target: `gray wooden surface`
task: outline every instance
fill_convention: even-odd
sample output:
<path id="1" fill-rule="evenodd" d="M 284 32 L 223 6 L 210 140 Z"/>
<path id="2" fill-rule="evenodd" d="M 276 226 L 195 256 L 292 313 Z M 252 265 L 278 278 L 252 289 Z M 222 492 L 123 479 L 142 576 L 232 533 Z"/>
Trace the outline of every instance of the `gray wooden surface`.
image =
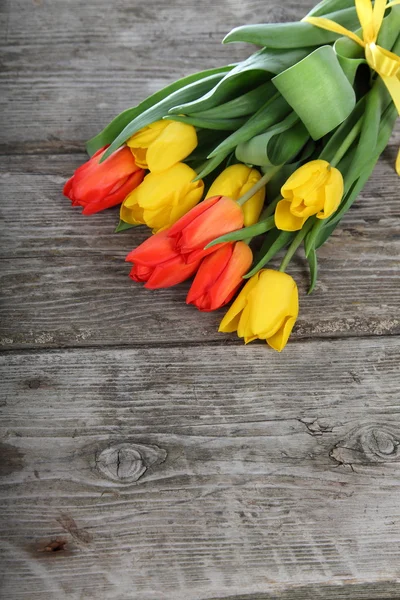
<path id="1" fill-rule="evenodd" d="M 269 0 L 205 0 L 201 3 L 178 0 L 130 0 L 3 0 L 0 6 L 2 68 L 0 150 L 2 232 L 0 250 L 2 289 L 1 320 L 1 566 L 1 591 L 6 600 L 207 600 L 400 599 L 400 450 L 399 357 L 400 306 L 398 225 L 400 192 L 393 165 L 400 139 L 399 128 L 354 208 L 320 253 L 321 278 L 313 297 L 306 297 L 307 273 L 300 257 L 292 269 L 301 289 L 301 315 L 290 344 L 280 356 L 259 343 L 245 347 L 234 337 L 215 332 L 222 314 L 200 314 L 183 303 L 188 286 L 153 293 L 131 283 L 123 256 L 147 236 L 141 229 L 113 235 L 118 210 L 85 218 L 62 197 L 61 187 L 74 168 L 85 160 L 82 144 L 118 112 L 185 73 L 242 59 L 250 52 L 245 45 L 222 47 L 219 41 L 231 27 L 242 23 L 300 19 L 312 5 L 312 0 L 280 3 Z"/>

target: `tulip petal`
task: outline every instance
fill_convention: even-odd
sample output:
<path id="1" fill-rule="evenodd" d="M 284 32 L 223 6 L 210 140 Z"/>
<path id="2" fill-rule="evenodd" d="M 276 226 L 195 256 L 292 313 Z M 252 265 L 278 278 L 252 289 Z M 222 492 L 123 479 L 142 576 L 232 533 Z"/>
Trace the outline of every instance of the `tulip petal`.
<path id="1" fill-rule="evenodd" d="M 278 229 L 285 231 L 296 231 L 301 229 L 307 217 L 305 218 L 299 217 L 292 214 L 291 209 L 291 202 L 288 200 L 282 200 L 278 202 L 275 212 L 275 224 Z"/>
<path id="2" fill-rule="evenodd" d="M 266 340 L 268 345 L 275 350 L 279 352 L 283 350 L 286 345 L 294 325 L 296 321 L 296 317 L 287 317 L 283 324 L 277 332 Z"/>
<path id="3" fill-rule="evenodd" d="M 171 121 L 171 122 L 166 121 L 167 126 L 149 147 L 147 153 L 147 164 L 151 172 L 160 172 L 170 168 L 190 155 L 197 146 L 197 136 L 195 128 L 191 125 L 183 123 Z"/>
<path id="4" fill-rule="evenodd" d="M 199 263 L 185 264 L 179 256 L 165 263 L 162 263 L 156 266 L 144 287 L 148 289 L 156 289 L 172 287 L 184 281 L 193 275 L 199 266 Z"/>
<path id="5" fill-rule="evenodd" d="M 257 336 L 263 339 L 267 339 L 276 334 L 282 326 L 287 316 L 297 316 L 297 287 L 292 277 L 281 272 L 268 269 L 262 271 L 258 285 L 254 293 L 252 300 L 253 304 L 251 312 L 251 329 Z"/>
<path id="6" fill-rule="evenodd" d="M 237 330 L 242 312 L 246 306 L 248 297 L 250 293 L 257 285 L 259 277 L 259 273 L 257 273 L 247 282 L 221 321 L 218 331 L 227 333 Z"/>
<path id="7" fill-rule="evenodd" d="M 330 166 L 328 162 L 323 160 L 318 159 L 318 160 L 311 161 L 298 168 L 286 181 L 284 185 L 282 186 L 281 191 L 283 198 L 291 198 L 293 190 L 296 190 L 296 195 L 304 197 L 307 193 L 308 186 L 312 184 L 314 178 L 317 173 L 324 171 Z M 304 185 L 304 189 L 297 190 L 299 188 L 303 188 Z"/>
<path id="8" fill-rule="evenodd" d="M 332 215 L 338 208 L 342 199 L 344 191 L 344 184 L 343 177 L 340 171 L 335 168 L 331 168 L 331 169 L 328 181 L 325 187 L 325 201 L 322 210 L 317 214 L 317 218 L 321 219 L 325 219 Z"/>

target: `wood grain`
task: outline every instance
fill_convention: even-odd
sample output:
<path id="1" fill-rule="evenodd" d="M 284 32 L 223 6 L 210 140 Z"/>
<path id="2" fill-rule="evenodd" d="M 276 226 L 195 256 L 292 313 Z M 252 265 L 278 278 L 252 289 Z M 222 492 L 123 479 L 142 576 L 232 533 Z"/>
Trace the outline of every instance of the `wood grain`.
<path id="1" fill-rule="evenodd" d="M 313 1 L 287 2 L 282 8 L 271 0 L 230 0 L 221 5 L 211 0 L 196 3 L 179 0 L 167 3 L 162 0 L 153 0 L 147 3 L 99 0 L 85 4 L 78 0 L 14 0 L 3 4 L 3 41 L 1 85 L 2 141 L 6 150 L 12 150 L 15 143 L 20 147 L 21 143 L 54 142 L 61 146 L 78 140 L 82 142 L 96 134 L 118 113 L 176 79 L 192 72 L 237 61 L 249 56 L 249 47 L 242 44 L 222 46 L 221 39 L 236 25 L 267 20 L 287 21 L 303 17 L 312 5 Z"/>
<path id="2" fill-rule="evenodd" d="M 299 343 L 291 346 L 285 355 L 266 355 L 266 348 L 204 348 L 158 350 L 81 350 L 3 355 L 5 403 L 2 409 L 4 475 L 1 489 L 3 528 L 14 521 L 5 546 L 5 569 L 23 577 L 18 590 L 14 590 L 12 579 L 5 576 L 6 597 L 21 599 L 30 588 L 33 599 L 53 594 L 58 598 L 163 598 L 185 600 L 252 594 L 257 598 L 309 598 L 304 586 L 333 586 L 327 598 L 394 598 L 394 579 L 400 575 L 399 533 L 400 511 L 399 502 L 400 439 L 398 389 L 399 340 L 371 340 Z M 365 595 L 362 583 L 381 581 L 380 595 Z M 56 539 L 67 543 L 58 553 L 37 551 Z M 240 373 L 233 388 L 231 373 Z M 112 472 L 103 469 L 105 460 Z"/>

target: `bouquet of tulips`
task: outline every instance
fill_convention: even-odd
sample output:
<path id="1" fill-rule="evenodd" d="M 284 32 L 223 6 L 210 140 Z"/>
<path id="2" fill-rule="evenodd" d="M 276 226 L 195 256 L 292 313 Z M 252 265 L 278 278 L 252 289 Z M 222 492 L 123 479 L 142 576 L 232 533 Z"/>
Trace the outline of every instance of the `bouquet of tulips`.
<path id="1" fill-rule="evenodd" d="M 64 194 L 87 215 L 121 203 L 118 232 L 140 225 L 149 226 L 153 235 L 126 256 L 133 265 L 129 277 L 151 289 L 173 286 L 193 276 L 186 302 L 203 311 L 211 311 L 226 305 L 238 293 L 219 326 L 222 332 L 235 332 L 247 342 L 260 338 L 277 351 L 284 349 L 298 314 L 298 292 L 295 280 L 286 272 L 296 251 L 303 246 L 310 270 L 310 293 L 315 286 L 317 275 L 317 249 L 324 244 L 359 194 L 388 142 L 400 107 L 400 0 L 323 0 L 299 23 L 247 25 L 230 31 L 223 42 L 249 42 L 262 47 L 243 62 L 190 75 L 173 83 L 116 117 L 104 130 L 86 144 L 91 159 L 77 170 L 64 187 Z M 284 255 L 277 270 L 265 267 L 281 251 Z M 254 255 L 250 245 L 255 238 L 257 250 Z M 400 171 L 399 157 L 395 168 Z"/>

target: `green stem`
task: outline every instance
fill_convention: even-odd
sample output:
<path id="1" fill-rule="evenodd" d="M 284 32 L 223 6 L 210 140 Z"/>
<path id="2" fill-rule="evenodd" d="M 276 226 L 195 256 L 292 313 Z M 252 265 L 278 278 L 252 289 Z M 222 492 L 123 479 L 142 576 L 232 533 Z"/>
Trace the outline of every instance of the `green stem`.
<path id="1" fill-rule="evenodd" d="M 297 234 L 290 245 L 283 259 L 278 270 L 284 273 L 289 263 L 296 251 L 303 241 L 308 232 L 311 228 L 313 224 L 313 219 L 308 219 L 301 229 Z"/>
<path id="2" fill-rule="evenodd" d="M 270 167 L 267 171 L 255 185 L 245 194 L 237 200 L 237 205 L 242 206 L 256 194 L 261 188 L 265 186 L 276 173 L 280 170 L 281 166 L 277 166 L 275 167 Z"/>
<path id="3" fill-rule="evenodd" d="M 361 130 L 363 122 L 363 117 L 358 120 L 344 140 L 336 152 L 330 163 L 332 167 L 336 167 L 336 166 L 344 156 L 358 136 Z"/>

